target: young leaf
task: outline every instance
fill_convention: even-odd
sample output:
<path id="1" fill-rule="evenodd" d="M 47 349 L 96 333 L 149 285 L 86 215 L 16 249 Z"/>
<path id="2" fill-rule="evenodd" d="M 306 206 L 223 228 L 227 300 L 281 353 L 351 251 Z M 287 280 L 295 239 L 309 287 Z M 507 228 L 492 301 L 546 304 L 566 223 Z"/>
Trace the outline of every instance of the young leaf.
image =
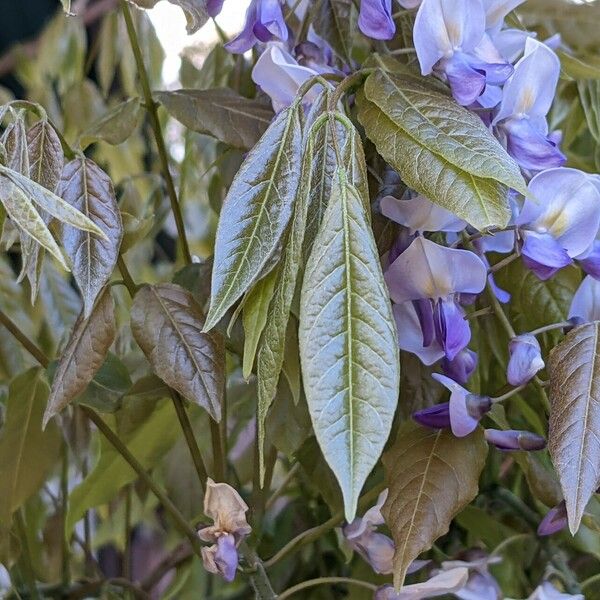
<path id="1" fill-rule="evenodd" d="M 81 147 L 85 148 L 90 144 L 99 141 L 103 141 L 112 145 L 118 145 L 126 141 L 133 133 L 139 124 L 142 114 L 140 98 L 131 98 L 114 107 L 93 124 L 81 135 L 80 142 Z"/>
<path id="2" fill-rule="evenodd" d="M 270 303 L 273 296 L 274 289 L 279 277 L 279 268 L 276 267 L 262 279 L 257 282 L 249 292 L 244 302 L 243 311 L 243 324 L 245 336 L 244 342 L 243 365 L 243 378 L 248 379 L 251 374 L 260 338 L 267 321 L 267 315 Z"/>
<path id="3" fill-rule="evenodd" d="M 394 445 L 383 456 L 385 475 L 389 490 L 388 498 L 381 511 L 392 533 L 396 548 L 394 559 L 394 583 L 397 588 L 402 585 L 409 565 L 422 552 L 430 548 L 435 540 L 447 532 L 453 518 L 477 495 L 479 476 L 485 464 L 487 447 L 482 430 L 478 429 L 468 437 L 457 438 L 448 430 L 434 430 L 421 427 L 409 421 L 400 428 Z"/>
<path id="4" fill-rule="evenodd" d="M 266 103 L 240 96 L 230 89 L 190 90 L 182 90 L 162 92 L 156 92 L 154 96 L 172 116 L 188 128 L 199 133 L 211 135 L 220 141 L 237 148 L 244 149 L 252 149 L 269 126 L 273 118 L 273 111 Z"/>
<path id="5" fill-rule="evenodd" d="M 104 239 L 93 235 L 89 232 L 63 224 L 62 233 L 63 245 L 72 263 L 75 280 L 82 293 L 84 302 L 84 318 L 89 316 L 99 293 L 108 281 L 115 267 L 123 233 L 121 220 L 112 183 L 108 175 L 90 159 L 76 158 L 65 166 L 59 188 L 59 194 L 66 202 L 89 218 L 103 233 Z"/>
<path id="6" fill-rule="evenodd" d="M 51 391 L 43 421 L 44 429 L 53 417 L 59 413 L 74 399 L 85 390 L 103 363 L 116 334 L 116 326 L 114 310 L 114 303 L 109 288 L 102 294 L 88 319 L 81 315 L 75 325 L 67 346 L 61 355 L 52 385 Z"/>
<path id="7" fill-rule="evenodd" d="M 389 434 L 398 396 L 399 364 L 395 326 L 376 248 L 365 210 L 365 201 L 348 181 L 344 170 L 338 169 L 332 194 L 318 235 L 307 263 L 302 290 L 299 335 L 301 361 L 305 391 L 316 435 L 325 457 L 338 479 L 344 498 L 346 518 L 349 522 L 354 518 L 359 494 L 366 478 L 377 461 Z"/>
<path id="8" fill-rule="evenodd" d="M 46 430 L 42 431 L 41 423 L 49 391 L 48 385 L 43 378 L 43 370 L 36 368 L 27 371 L 15 378 L 10 384 L 6 409 L 6 418 L 0 438 L 0 479 L 2 483 L 2 494 L 0 494 L 0 523 L 7 524 L 13 512 L 21 506 L 33 494 L 39 489 L 50 473 L 60 453 L 61 435 L 56 425 L 52 423 Z"/>
<path id="9" fill-rule="evenodd" d="M 548 446 L 553 463 L 558 475 L 566 503 L 570 531 L 574 535 L 579 527 L 584 510 L 590 498 L 600 484 L 600 414 L 600 322 L 595 321 L 573 329 L 550 354 L 548 369 L 550 376 L 550 398 L 552 407 L 549 422 Z"/>
<path id="10" fill-rule="evenodd" d="M 302 147 L 302 134 L 299 105 L 293 105 L 280 113 L 253 150 L 249 153 L 233 181 L 221 211 L 216 239 L 211 302 L 205 329 L 210 330 L 219 322 L 225 313 L 261 274 L 276 250 L 292 213 L 293 202 L 299 185 Z"/>
<path id="11" fill-rule="evenodd" d="M 204 315 L 190 292 L 174 284 L 160 284 L 142 288 L 135 297 L 131 313 L 131 324 L 133 335 L 157 375 L 167 384 L 189 400 L 206 409 L 214 420 L 219 421 L 221 417 L 221 399 L 224 392 L 224 346 L 222 337 L 218 332 L 202 333 Z"/>
<path id="12" fill-rule="evenodd" d="M 494 226 L 505 227 L 510 218 L 507 188 L 512 188 L 526 194 L 525 183 L 517 165 L 490 133 L 479 117 L 464 108 L 423 79 L 415 76 L 378 70 L 368 77 L 363 90 L 358 96 L 360 121 L 381 155 L 399 173 L 406 184 L 481 230 Z"/>

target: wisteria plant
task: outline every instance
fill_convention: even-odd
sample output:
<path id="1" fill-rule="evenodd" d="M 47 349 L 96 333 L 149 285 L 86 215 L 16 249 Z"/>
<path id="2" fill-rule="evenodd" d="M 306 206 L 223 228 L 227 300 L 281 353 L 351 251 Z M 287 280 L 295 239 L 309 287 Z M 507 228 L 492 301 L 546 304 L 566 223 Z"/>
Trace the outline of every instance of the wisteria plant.
<path id="1" fill-rule="evenodd" d="M 600 413 L 600 3 L 554 0 L 250 0 L 242 31 L 230 38 L 219 25 L 219 13 L 235 0 L 168 0 L 186 13 L 189 34 L 213 26 L 221 41 L 212 48 L 189 48 L 182 57 L 178 89 L 166 89 L 161 76 L 164 56 L 147 14 L 157 0 L 117 0 L 108 13 L 63 0 L 64 9 L 47 25 L 34 51 L 18 54 L 13 74 L 22 93 L 1 90 L 0 209 L 2 255 L 0 261 L 0 594 L 7 598 L 326 599 L 417 600 L 443 596 L 467 600 L 600 598 Z"/>

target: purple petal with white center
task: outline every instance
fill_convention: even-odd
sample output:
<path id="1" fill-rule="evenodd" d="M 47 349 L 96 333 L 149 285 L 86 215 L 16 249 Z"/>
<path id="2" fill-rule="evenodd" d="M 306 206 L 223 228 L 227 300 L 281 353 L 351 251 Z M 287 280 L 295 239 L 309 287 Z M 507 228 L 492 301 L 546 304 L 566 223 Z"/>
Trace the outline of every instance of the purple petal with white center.
<path id="1" fill-rule="evenodd" d="M 460 589 L 467 583 L 469 574 L 468 569 L 461 567 L 440 572 L 424 582 L 415 584 L 405 585 L 400 592 L 396 592 L 392 585 L 386 585 L 379 588 L 375 593 L 374 600 L 420 600 L 454 593 Z"/>
<path id="2" fill-rule="evenodd" d="M 426 365 L 430 365 L 436 362 L 444 356 L 444 352 L 435 339 L 427 348 L 423 344 L 423 333 L 413 303 L 409 301 L 401 304 L 394 304 L 392 308 L 398 332 L 399 346 L 401 349 L 415 354 Z"/>
<path id="3" fill-rule="evenodd" d="M 454 435 L 458 437 L 464 437 L 468 435 L 477 428 L 480 418 L 473 417 L 469 412 L 467 405 L 467 398 L 472 395 L 470 392 L 451 379 L 440 374 L 434 373 L 432 377 L 446 387 L 450 392 L 449 409 L 451 428 Z"/>
<path id="4" fill-rule="evenodd" d="M 385 279 L 389 289 L 391 298 L 396 302 L 402 302 L 424 298 L 439 299 L 454 293 L 471 293 L 476 294 L 482 291 L 486 284 L 487 270 L 480 258 L 472 252 L 465 250 L 446 248 L 422 237 L 418 237 L 412 243 L 389 267 L 385 274 Z"/>
<path id="5" fill-rule="evenodd" d="M 412 416 L 413 420 L 424 427 L 439 429 L 450 428 L 451 424 L 450 420 L 449 403 L 447 402 L 413 412 Z"/>
<path id="6" fill-rule="evenodd" d="M 433 312 L 436 337 L 438 342 L 444 350 L 446 358 L 451 361 L 467 346 L 471 338 L 471 332 L 469 323 L 465 318 L 465 311 L 453 300 L 440 300 L 436 305 Z"/>
<path id="7" fill-rule="evenodd" d="M 409 193 L 404 195 L 402 199 L 398 199 L 392 196 L 386 196 L 380 200 L 380 209 L 382 214 L 395 222 L 408 227 L 411 233 L 420 232 L 448 231 L 455 232 L 462 231 L 466 226 L 466 222 L 460 219 L 449 211 L 432 202 L 422 195 L 413 195 Z"/>
<path id="8" fill-rule="evenodd" d="M 568 521 L 565 501 L 563 500 L 556 506 L 549 510 L 538 526 L 537 533 L 541 536 L 547 536 L 558 532 L 567 527 Z"/>
<path id="9" fill-rule="evenodd" d="M 392 0 L 361 0 L 358 24 L 362 33 L 371 38 L 379 40 L 388 40 L 393 39 L 396 29 L 394 22 L 391 15 L 392 11 Z"/>
<path id="10" fill-rule="evenodd" d="M 545 171 L 535 176 L 529 184 L 528 188 L 532 198 L 526 198 L 522 211 L 517 219 L 517 225 L 523 226 L 540 234 L 549 234 L 563 247 L 571 258 L 576 258 L 589 251 L 596 237 L 600 224 L 600 194 L 592 177 L 581 171 L 570 168 L 558 168 Z M 554 266 L 553 262 L 541 260 L 532 255 L 533 259 L 543 264 Z"/>
<path id="11" fill-rule="evenodd" d="M 538 451 L 543 450 L 546 446 L 546 440 L 542 437 L 536 434 L 526 431 L 509 430 L 487 429 L 484 432 L 486 440 L 489 443 L 504 451 L 515 451 L 519 450 L 528 451 Z"/>
<path id="12" fill-rule="evenodd" d="M 518 163 L 524 169 L 535 172 L 563 166 L 567 159 L 556 144 L 545 135 L 534 128 L 528 119 L 509 119 L 501 125 L 503 133 L 506 137 L 506 147 L 508 152 Z"/>
<path id="13" fill-rule="evenodd" d="M 317 72 L 307 67 L 302 66 L 288 53 L 277 45 L 269 45 L 259 58 L 252 72 L 252 80 L 271 98 L 274 110 L 279 111 L 291 104 L 295 98 L 299 88 L 304 82 L 317 74 Z M 305 102 L 309 103 L 315 100 L 322 88 L 320 85 L 315 85 L 304 98 Z"/>
<path id="14" fill-rule="evenodd" d="M 569 318 L 579 317 L 586 322 L 600 320 L 600 281 L 590 276 L 586 276 L 573 296 L 569 312 Z"/>
<path id="15" fill-rule="evenodd" d="M 528 334 L 523 334 L 512 339 L 509 343 L 509 363 L 507 369 L 507 379 L 510 384 L 514 386 L 519 386 L 524 384 L 531 380 L 545 365 L 541 355 L 541 349 L 538 341 L 535 336 Z"/>
<path id="16" fill-rule="evenodd" d="M 556 54 L 544 44 L 532 38 L 527 38 L 525 46 L 525 53 L 515 66 L 513 74 L 507 82 L 503 91 L 503 97 L 499 112 L 495 119 L 494 124 L 512 117 L 522 118 L 526 116 L 530 118 L 545 118 L 553 102 L 560 73 L 560 62 Z"/>
<path id="17" fill-rule="evenodd" d="M 244 26 L 241 32 L 233 39 L 224 46 L 230 53 L 242 54 L 251 49 L 256 43 L 258 41 L 254 33 L 254 27 L 257 21 L 258 13 L 257 0 L 252 0 L 246 12 Z"/>
<path id="18" fill-rule="evenodd" d="M 416 17 L 413 32 L 414 44 L 423 75 L 430 74 L 438 61 L 444 57 L 449 58 L 457 51 L 468 52 L 472 50 L 481 42 L 485 29 L 485 15 L 481 0 L 423 0 Z"/>
<path id="19" fill-rule="evenodd" d="M 453 360 L 443 359 L 440 365 L 443 370 L 445 375 L 460 384 L 465 385 L 473 373 L 477 365 L 478 359 L 477 353 L 465 348 L 458 353 Z"/>

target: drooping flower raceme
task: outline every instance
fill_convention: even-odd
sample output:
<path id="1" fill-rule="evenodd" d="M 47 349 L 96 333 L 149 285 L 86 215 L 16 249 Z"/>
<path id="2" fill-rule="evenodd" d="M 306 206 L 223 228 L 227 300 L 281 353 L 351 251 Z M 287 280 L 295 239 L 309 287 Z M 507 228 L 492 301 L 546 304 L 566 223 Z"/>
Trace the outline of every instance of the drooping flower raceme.
<path id="1" fill-rule="evenodd" d="M 247 522 L 245 514 L 249 508 L 235 489 L 224 483 L 216 483 L 208 478 L 204 500 L 204 513 L 213 520 L 214 524 L 197 531 L 200 539 L 207 542 L 213 542 L 212 546 L 202 548 L 202 557 L 204 566 L 208 572 L 221 575 L 226 581 L 230 582 L 234 580 L 239 560 L 237 548 L 242 539 L 250 533 L 251 528 Z"/>
<path id="2" fill-rule="evenodd" d="M 549 168 L 562 166 L 566 159 L 557 146 L 555 138 L 548 135 L 548 125 L 546 117 L 554 99 L 560 71 L 560 62 L 556 54 L 546 45 L 532 38 L 526 40 L 524 55 L 515 65 L 514 72 L 504 86 L 500 107 L 493 121 L 498 136 L 506 147 L 508 152 L 524 170 L 536 172 Z"/>
<path id="3" fill-rule="evenodd" d="M 560 269 L 572 263 L 573 259 L 584 257 L 591 251 L 600 225 L 600 194 L 591 176 L 576 169 L 568 168 L 556 168 L 541 172 L 532 179 L 528 187 L 531 197 L 526 199 L 523 208 L 516 221 L 521 231 L 523 239 L 522 253 L 525 264 L 541 279 L 548 279 Z"/>
<path id="4" fill-rule="evenodd" d="M 412 243 L 387 269 L 385 277 L 392 300 L 399 305 L 412 304 L 412 309 L 407 307 L 394 311 L 399 329 L 399 347 L 412 351 L 418 344 L 425 349 L 432 347 L 432 354 L 429 358 L 445 356 L 451 361 L 468 345 L 471 335 L 469 324 L 464 318 L 465 314 L 458 302 L 461 294 L 479 294 L 486 285 L 487 270 L 480 258 L 470 251 L 447 248 L 422 237 L 417 237 Z"/>
<path id="5" fill-rule="evenodd" d="M 423 0 L 418 11 L 413 32 L 414 44 L 423 75 L 435 72 L 447 79 L 456 102 L 466 106 L 473 104 L 484 92 L 487 84 L 499 85 L 505 82 L 512 72 L 512 65 L 503 59 L 486 32 L 486 13 L 482 0 Z"/>

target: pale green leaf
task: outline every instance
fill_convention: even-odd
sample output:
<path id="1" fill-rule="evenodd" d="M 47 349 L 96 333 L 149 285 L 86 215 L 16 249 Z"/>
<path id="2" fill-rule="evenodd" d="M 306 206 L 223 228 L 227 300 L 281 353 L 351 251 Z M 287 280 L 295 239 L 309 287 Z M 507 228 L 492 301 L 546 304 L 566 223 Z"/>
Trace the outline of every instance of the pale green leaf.
<path id="1" fill-rule="evenodd" d="M 140 123 L 142 112 L 141 102 L 139 98 L 130 98 L 114 107 L 93 124 L 81 135 L 80 142 L 81 147 L 84 149 L 90 144 L 98 141 L 102 141 L 112 145 L 119 145 L 126 141 L 133 133 Z"/>
<path id="2" fill-rule="evenodd" d="M 230 188 L 221 211 L 216 239 L 211 302 L 205 329 L 210 330 L 219 322 L 226 312 L 263 273 L 276 251 L 279 243 L 292 214 L 293 203 L 299 184 L 302 147 L 302 135 L 299 105 L 293 105 L 280 113 L 258 143 L 245 159 Z"/>
<path id="3" fill-rule="evenodd" d="M 394 585 L 399 588 L 403 583 L 408 567 L 420 553 L 430 548 L 437 539 L 448 531 L 452 519 L 474 499 L 478 492 L 478 480 L 486 461 L 487 447 L 482 430 L 478 429 L 468 437 L 457 438 L 448 430 L 427 429 L 409 421 L 400 428 L 393 446 L 383 456 L 385 476 L 389 491 L 382 513 L 391 531 L 396 547 L 394 558 Z"/>
<path id="4" fill-rule="evenodd" d="M 573 535 L 577 532 L 586 506 L 593 493 L 600 485 L 600 439 L 598 435 L 600 428 L 600 322 L 596 321 L 573 329 L 550 354 L 548 369 L 550 376 L 550 392 L 551 410 L 549 424 L 548 446 L 553 463 L 558 475 L 566 503 L 570 530 Z"/>
<path id="5" fill-rule="evenodd" d="M 508 187 L 526 193 L 525 183 L 517 165 L 488 130 L 478 116 L 468 111 L 424 79 L 402 73 L 392 73 L 378 70 L 368 77 L 363 90 L 359 95 L 359 119 L 383 158 L 398 171 L 406 184 L 481 230 L 495 226 L 506 227 L 511 215 L 508 199 Z"/>
<path id="6" fill-rule="evenodd" d="M 366 478 L 377 461 L 389 434 L 398 398 L 399 376 L 399 360 L 395 326 L 375 244 L 365 209 L 365 201 L 348 181 L 344 170 L 338 169 L 335 183 L 320 230 L 307 263 L 302 290 L 299 337 L 304 387 L 315 432 L 326 459 L 339 481 L 344 499 L 346 518 L 349 522 L 354 518 L 359 494 Z"/>

